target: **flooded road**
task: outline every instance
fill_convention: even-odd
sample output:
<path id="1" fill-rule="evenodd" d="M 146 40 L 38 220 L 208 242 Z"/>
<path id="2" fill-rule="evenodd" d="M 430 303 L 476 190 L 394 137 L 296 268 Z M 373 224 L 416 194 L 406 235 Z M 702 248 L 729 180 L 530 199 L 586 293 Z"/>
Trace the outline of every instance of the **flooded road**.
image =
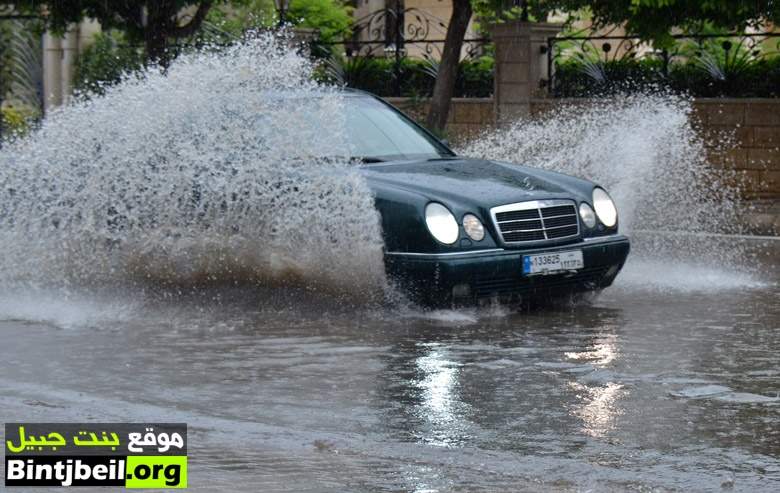
<path id="1" fill-rule="evenodd" d="M 348 307 L 312 294 L 227 288 L 160 301 L 151 295 L 124 298 L 108 292 L 88 299 L 4 299 L 0 304 L 0 410 L 2 421 L 179 421 L 189 423 L 189 488 L 198 491 L 322 491 L 691 490 L 778 490 L 780 483 L 780 241 L 752 242 L 750 248 L 761 251 L 761 275 L 743 277 L 643 262 L 634 259 L 615 285 L 592 303 L 518 314 L 504 307 L 427 313 L 409 308 Z"/>
<path id="2" fill-rule="evenodd" d="M 152 67 L 97 96 L 78 100 L 48 115 L 28 138 L 4 142 L 0 162 L 0 417 L 5 422 L 188 422 L 189 488 L 196 491 L 315 491 L 720 490 L 780 491 L 780 241 L 707 236 L 704 232 L 741 232 L 739 190 L 724 186 L 719 167 L 709 166 L 710 144 L 691 122 L 693 101 L 670 95 L 638 95 L 564 109 L 541 120 L 519 121 L 480 137 L 461 150 L 463 155 L 524 164 L 592 180 L 610 191 L 620 211 L 620 229 L 632 236 L 632 254 L 616 285 L 592 302 L 521 313 L 505 307 L 429 312 L 405 305 L 359 301 L 389 290 L 382 263 L 383 238 L 372 189 L 354 164 L 341 91 L 312 82 L 314 65 L 269 32 L 241 44 L 181 54 L 163 74 Z M 249 285 L 290 282 L 309 290 L 214 287 L 239 282 Z M 159 286 L 209 284 L 201 291 L 169 292 Z M 660 229 L 685 233 L 637 238 L 634 232 Z"/>

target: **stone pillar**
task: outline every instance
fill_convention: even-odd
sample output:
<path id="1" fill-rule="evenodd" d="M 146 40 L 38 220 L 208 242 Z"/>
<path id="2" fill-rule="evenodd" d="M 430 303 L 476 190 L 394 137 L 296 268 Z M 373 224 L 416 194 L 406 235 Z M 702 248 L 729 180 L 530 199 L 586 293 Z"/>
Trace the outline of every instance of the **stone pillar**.
<path id="1" fill-rule="evenodd" d="M 62 96 L 61 92 L 62 80 L 62 39 L 48 32 L 44 34 L 43 43 L 43 93 L 44 112 L 48 112 L 51 109 L 62 104 Z"/>
<path id="2" fill-rule="evenodd" d="M 63 36 L 57 36 L 49 32 L 45 33 L 43 39 L 43 92 L 44 112 L 67 103 L 72 95 L 76 63 L 79 55 L 92 41 L 94 35 L 100 31 L 100 24 L 91 20 L 86 20 L 78 24 L 71 25 Z"/>
<path id="3" fill-rule="evenodd" d="M 563 27 L 558 24 L 511 21 L 491 26 L 491 36 L 495 46 L 494 100 L 496 121 L 499 125 L 530 115 L 531 99 L 544 94 L 543 82 L 549 79 L 546 50 L 548 38 L 556 36 Z"/>
<path id="4" fill-rule="evenodd" d="M 79 52 L 79 29 L 75 28 L 67 31 L 61 41 L 61 65 L 60 63 L 61 75 L 60 79 L 61 83 L 60 89 L 61 99 L 61 104 L 67 104 L 71 97 L 73 90 L 73 85 L 76 65 Z"/>

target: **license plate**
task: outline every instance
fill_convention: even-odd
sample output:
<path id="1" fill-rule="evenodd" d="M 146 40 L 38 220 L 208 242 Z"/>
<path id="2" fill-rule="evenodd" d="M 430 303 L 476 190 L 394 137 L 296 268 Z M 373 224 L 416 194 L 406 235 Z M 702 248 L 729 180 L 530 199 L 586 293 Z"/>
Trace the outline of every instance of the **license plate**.
<path id="1" fill-rule="evenodd" d="M 523 274 L 527 275 L 542 274 L 550 274 L 558 272 L 580 269 L 584 267 L 583 255 L 581 250 L 533 255 L 528 255 L 523 257 Z"/>

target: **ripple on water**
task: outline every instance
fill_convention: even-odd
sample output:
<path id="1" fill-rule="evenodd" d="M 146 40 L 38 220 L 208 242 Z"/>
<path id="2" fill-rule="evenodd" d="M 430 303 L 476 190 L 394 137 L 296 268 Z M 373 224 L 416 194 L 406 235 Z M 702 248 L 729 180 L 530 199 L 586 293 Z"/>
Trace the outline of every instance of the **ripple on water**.
<path id="1" fill-rule="evenodd" d="M 690 399 L 711 399 L 726 403 L 745 404 L 767 404 L 780 402 L 780 394 L 773 397 L 751 393 L 735 391 L 729 387 L 715 384 L 684 388 L 670 393 L 674 397 Z"/>

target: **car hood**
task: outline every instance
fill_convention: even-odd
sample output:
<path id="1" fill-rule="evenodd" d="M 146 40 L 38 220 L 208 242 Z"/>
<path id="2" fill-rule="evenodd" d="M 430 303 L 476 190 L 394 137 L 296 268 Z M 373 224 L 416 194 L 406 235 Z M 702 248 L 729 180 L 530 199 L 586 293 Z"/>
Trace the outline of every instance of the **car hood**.
<path id="1" fill-rule="evenodd" d="M 514 164 L 474 159 L 459 158 L 433 161 L 408 161 L 367 165 L 362 168 L 362 172 L 370 185 L 379 196 L 386 190 L 399 189 L 424 196 L 429 199 L 450 200 L 461 203 L 470 202 L 482 208 L 487 208 L 520 201 L 559 198 L 568 198 L 587 200 L 592 190 L 593 184 L 587 181 L 556 173 Z"/>

